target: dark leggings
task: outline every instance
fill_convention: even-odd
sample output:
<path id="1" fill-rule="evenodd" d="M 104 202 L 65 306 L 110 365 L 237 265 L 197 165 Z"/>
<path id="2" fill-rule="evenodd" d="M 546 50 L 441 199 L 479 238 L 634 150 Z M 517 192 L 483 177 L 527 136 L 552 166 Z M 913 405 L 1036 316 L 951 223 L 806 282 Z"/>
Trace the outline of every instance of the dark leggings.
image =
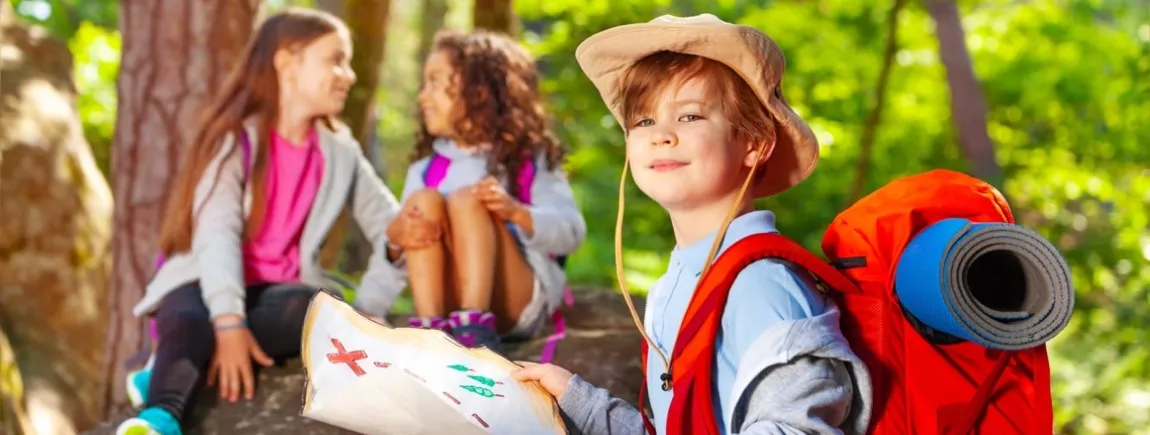
<path id="1" fill-rule="evenodd" d="M 178 419 L 182 419 L 203 383 L 214 351 L 215 333 L 197 281 L 177 288 L 163 298 L 156 314 L 159 339 L 145 407 L 159 407 Z M 299 356 L 303 322 L 312 296 L 317 292 L 315 288 L 301 284 L 277 284 L 248 287 L 246 294 L 247 323 L 252 334 L 264 352 L 276 360 Z"/>

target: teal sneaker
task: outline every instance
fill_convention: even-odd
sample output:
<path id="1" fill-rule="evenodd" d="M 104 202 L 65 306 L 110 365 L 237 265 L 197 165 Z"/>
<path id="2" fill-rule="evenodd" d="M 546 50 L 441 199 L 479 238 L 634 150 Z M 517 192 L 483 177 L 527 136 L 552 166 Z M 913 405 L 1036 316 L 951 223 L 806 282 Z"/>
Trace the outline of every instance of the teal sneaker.
<path id="1" fill-rule="evenodd" d="M 143 368 L 128 372 L 126 379 L 126 391 L 133 408 L 139 409 L 146 403 L 155 357 L 155 352 L 150 354 Z"/>
<path id="2" fill-rule="evenodd" d="M 182 435 L 182 430 L 178 421 L 168 412 L 158 408 L 147 408 L 136 417 L 126 420 L 117 427 L 116 435 Z"/>
<path id="3" fill-rule="evenodd" d="M 149 388 L 152 370 L 149 366 L 142 369 L 129 372 L 126 379 L 126 392 L 132 404 L 133 408 L 139 408 L 143 406 L 147 399 L 147 393 Z"/>

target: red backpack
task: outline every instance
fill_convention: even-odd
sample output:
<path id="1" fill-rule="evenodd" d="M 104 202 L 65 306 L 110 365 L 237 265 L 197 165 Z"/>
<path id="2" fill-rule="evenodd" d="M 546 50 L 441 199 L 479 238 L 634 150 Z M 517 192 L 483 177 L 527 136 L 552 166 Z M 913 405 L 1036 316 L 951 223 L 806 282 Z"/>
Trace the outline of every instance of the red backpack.
<path id="1" fill-rule="evenodd" d="M 831 263 L 817 257 L 798 244 L 778 234 L 754 234 L 733 244 L 716 259 L 701 280 L 685 314 L 671 358 L 673 397 L 667 421 L 668 434 L 716 434 L 713 380 L 715 341 L 729 288 L 742 268 L 758 259 L 773 258 L 787 261 L 811 273 L 842 311 L 841 328 L 851 347 L 867 365 L 873 386 L 873 403 L 868 433 L 875 435 L 908 434 L 947 435 L 970 434 L 1052 434 L 1053 418 L 1048 359 L 1045 345 L 1010 351 L 993 350 L 973 342 L 956 340 L 945 344 L 924 338 L 923 327 L 905 313 L 894 289 L 896 267 L 904 250 L 921 231 L 944 219 L 957 218 L 986 223 L 1014 223 L 1014 218 L 1004 198 L 992 186 L 961 173 L 937 170 L 893 181 L 840 213 L 824 234 L 822 250 Z M 647 343 L 643 344 L 643 363 L 645 392 Z M 655 433 L 649 421 L 647 431 Z"/>

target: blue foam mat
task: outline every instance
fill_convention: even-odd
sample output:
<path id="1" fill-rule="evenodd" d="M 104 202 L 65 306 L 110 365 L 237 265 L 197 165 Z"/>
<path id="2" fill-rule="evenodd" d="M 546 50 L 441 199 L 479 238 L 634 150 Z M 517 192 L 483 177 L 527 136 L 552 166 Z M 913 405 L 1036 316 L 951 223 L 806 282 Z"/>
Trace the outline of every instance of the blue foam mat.
<path id="1" fill-rule="evenodd" d="M 1073 311 L 1074 297 L 1069 267 L 1060 252 L 1039 234 L 1023 226 L 1003 223 L 973 223 L 965 219 L 947 219 L 936 222 L 916 235 L 903 251 L 896 269 L 895 293 L 903 307 L 920 322 L 936 330 L 994 349 L 1015 350 L 1033 347 L 1047 342 L 1065 328 Z M 990 273 L 1002 273 L 1003 267 L 1010 269 L 1021 278 L 1013 287 L 993 289 L 1007 294 L 988 295 L 989 288 L 971 288 L 975 283 L 990 280 L 1010 281 L 1007 276 L 978 276 Z M 988 255 L 1017 260 L 1016 267 L 1003 266 L 989 272 L 982 268 L 971 268 L 977 260 L 990 261 Z M 1005 296 L 1016 303 L 1009 307 L 990 307 L 975 297 L 979 292 L 985 297 Z"/>

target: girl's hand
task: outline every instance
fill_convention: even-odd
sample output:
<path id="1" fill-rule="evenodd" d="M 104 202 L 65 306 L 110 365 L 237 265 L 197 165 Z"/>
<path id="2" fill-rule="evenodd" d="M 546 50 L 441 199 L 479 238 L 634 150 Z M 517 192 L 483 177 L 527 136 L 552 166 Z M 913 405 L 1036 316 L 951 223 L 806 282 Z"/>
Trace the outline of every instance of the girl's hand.
<path id="1" fill-rule="evenodd" d="M 424 217 L 418 209 L 412 207 L 403 209 L 389 225 L 387 231 L 388 240 L 406 250 L 416 250 L 429 247 L 438 242 L 442 236 L 442 229 L 440 225 Z"/>
<path id="2" fill-rule="evenodd" d="M 511 220 L 516 213 L 522 210 L 522 205 L 508 194 L 504 188 L 494 177 L 489 176 L 476 183 L 473 187 L 475 195 L 485 206 L 488 210 L 503 220 Z"/>
<path id="3" fill-rule="evenodd" d="M 263 352 L 248 328 L 240 326 L 216 331 L 215 353 L 207 377 L 208 386 L 213 386 L 218 375 L 220 397 L 228 400 L 234 403 L 239 397 L 242 389 L 244 397 L 250 400 L 254 397 L 255 387 L 252 366 L 252 360 L 268 368 L 275 362 Z M 215 320 L 217 326 L 233 325 L 241 321 L 237 316 L 224 316 Z"/>
<path id="4" fill-rule="evenodd" d="M 568 382 L 573 376 L 571 372 L 561 367 L 551 364 L 540 364 L 524 361 L 515 361 L 524 368 L 513 371 L 511 374 L 513 378 L 519 381 L 538 381 L 547 392 L 557 399 L 561 397 L 566 390 Z"/>

